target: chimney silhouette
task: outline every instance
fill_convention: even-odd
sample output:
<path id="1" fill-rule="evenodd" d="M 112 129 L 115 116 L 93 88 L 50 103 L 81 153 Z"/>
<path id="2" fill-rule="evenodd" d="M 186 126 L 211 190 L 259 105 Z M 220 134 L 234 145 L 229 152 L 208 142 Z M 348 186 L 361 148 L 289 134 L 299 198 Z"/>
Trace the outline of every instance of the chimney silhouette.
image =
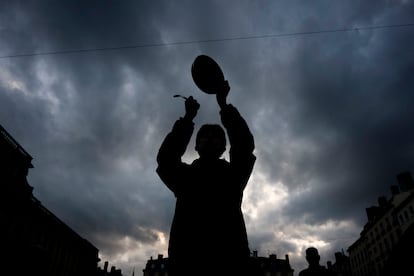
<path id="1" fill-rule="evenodd" d="M 108 273 L 108 263 L 109 265 L 108 261 L 105 261 L 104 266 L 104 275 L 107 275 Z"/>
<path id="2" fill-rule="evenodd" d="M 377 206 L 373 206 L 366 208 L 366 212 L 368 220 L 369 221 L 373 221 L 378 215 L 380 211 L 380 208 Z"/>
<path id="3" fill-rule="evenodd" d="M 378 197 L 378 203 L 381 208 L 385 207 L 387 204 L 387 200 L 385 196 L 382 196 Z"/>
<path id="4" fill-rule="evenodd" d="M 399 186 L 401 191 L 404 192 L 408 191 L 414 188 L 414 182 L 410 172 L 406 171 L 397 175 L 397 178 Z"/>
<path id="5" fill-rule="evenodd" d="M 399 186 L 397 185 L 392 185 L 390 188 L 392 196 L 395 196 L 399 194 L 400 193 Z"/>

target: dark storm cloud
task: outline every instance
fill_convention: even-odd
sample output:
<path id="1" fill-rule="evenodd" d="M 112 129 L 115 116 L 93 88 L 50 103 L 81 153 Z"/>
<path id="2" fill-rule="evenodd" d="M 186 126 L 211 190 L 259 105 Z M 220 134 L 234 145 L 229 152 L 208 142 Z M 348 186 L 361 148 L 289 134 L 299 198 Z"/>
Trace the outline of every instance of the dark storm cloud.
<path id="1" fill-rule="evenodd" d="M 379 189 L 374 186 L 388 187 L 400 171 L 411 169 L 413 157 L 412 146 L 413 129 L 409 125 L 414 112 L 407 106 L 412 100 L 413 81 L 409 76 L 414 61 L 412 56 L 406 56 L 403 61 L 394 57 L 400 53 L 408 53 L 414 42 L 404 34 L 396 32 L 391 34 L 384 31 L 370 34 L 371 43 L 365 46 L 373 50 L 364 54 L 359 53 L 360 49 L 347 45 L 334 49 L 324 48 L 323 46 L 306 48 L 318 49 L 319 53 L 304 51 L 299 60 L 306 55 L 308 63 L 298 62 L 301 73 L 300 84 L 303 92 L 300 96 L 300 109 L 304 113 L 298 114 L 298 124 L 293 125 L 295 136 L 306 136 L 316 143 L 319 150 L 318 158 L 314 161 L 318 162 L 316 175 L 325 176 L 319 180 L 325 184 L 323 188 L 328 192 L 333 189 L 334 193 L 343 195 L 346 187 L 352 192 L 343 203 L 352 202 L 352 198 L 368 193 L 375 194 Z M 324 54 L 334 51 L 331 55 Z"/>
<path id="2" fill-rule="evenodd" d="M 287 101 L 285 111 L 289 125 L 286 129 L 274 114 L 280 111 L 266 112 L 267 117 L 277 118 L 272 122 L 276 131 L 274 137 L 275 141 L 262 141 L 268 148 L 263 147 L 262 157 L 275 179 L 280 179 L 290 188 L 301 186 L 316 185 L 316 191 L 310 191 L 309 200 L 305 200 L 301 197 L 291 201 L 291 207 L 285 211 L 297 216 L 304 210 L 319 216 L 322 220 L 334 216 L 353 216 L 348 207 L 350 202 L 355 202 L 360 211 L 366 204 L 375 204 L 375 196 L 379 191 L 387 192 L 398 172 L 412 169 L 413 152 L 411 120 L 414 112 L 408 107 L 412 99 L 413 80 L 409 76 L 412 70 L 413 56 L 408 54 L 414 42 L 403 30 L 384 30 L 376 32 L 354 32 L 347 34 L 317 37 L 311 37 L 297 46 L 296 53 L 288 67 L 288 77 L 292 84 L 288 93 L 294 94 L 286 97 Z M 361 199 L 369 194 L 374 195 L 370 202 Z M 289 166 L 293 171 L 285 167 L 282 162 L 294 163 Z M 325 209 L 313 202 L 324 202 Z M 259 132 L 268 128 L 272 131 L 271 127 L 265 126 Z M 279 95 L 278 86 L 273 91 Z M 403 59 L 397 57 L 405 55 Z M 264 102 L 264 109 L 268 108 Z"/>
<path id="3" fill-rule="evenodd" d="M 189 68 L 196 55 L 203 53 L 216 57 L 232 89 L 228 99 L 241 111 L 255 136 L 257 161 L 253 178 L 246 193 L 246 214 L 251 246 L 263 255 L 275 251 L 279 257 L 289 253 L 299 267 L 304 265 L 304 260 L 295 260 L 312 241 L 330 243 L 322 252 L 326 256 L 356 240 L 365 218 L 364 208 L 376 203 L 376 197 L 388 193 L 389 185 L 395 184 L 395 175 L 403 170 L 412 170 L 414 153 L 412 120 L 413 82 L 413 27 L 371 30 L 358 30 L 325 34 L 201 43 L 30 57 L 0 60 L 0 122 L 34 158 L 34 168 L 29 174 L 29 182 L 34 188 L 34 194 L 51 210 L 82 235 L 97 245 L 101 253 L 129 267 L 120 254 L 132 254 L 130 262 L 139 263 L 167 248 L 162 236 L 167 239 L 175 200 L 155 174 L 155 155 L 164 136 L 170 129 L 174 120 L 184 114 L 184 102 L 171 96 L 177 93 L 194 96 L 202 103 L 195 129 L 205 122 L 219 122 L 218 109 L 211 96 L 200 93 L 192 81 Z M 222 1 L 154 1 L 150 3 L 131 1 L 35 1 L 26 2 L 9 1 L 0 12 L 1 55 L 113 47 L 284 33 L 289 33 L 380 25 L 410 23 L 414 10 L 412 2 L 405 1 L 349 2 L 322 2 L 284 1 L 278 2 Z M 189 159 L 195 156 L 191 141 Z"/>
<path id="4" fill-rule="evenodd" d="M 33 175 L 33 184 L 36 188 L 35 194 L 47 198 L 44 204 L 49 204 L 58 214 L 62 214 L 75 229 L 82 233 L 128 231 L 137 224 L 152 224 L 149 220 L 155 216 L 138 218 L 126 212 L 128 207 L 139 211 L 149 209 L 147 199 L 141 195 L 142 200 L 130 199 L 129 204 L 120 209 L 121 205 L 119 201 L 126 196 L 121 190 L 126 186 L 135 190 L 138 182 L 143 191 L 147 185 L 154 185 L 151 173 L 143 170 L 136 179 L 127 179 L 123 173 L 113 169 L 114 161 L 129 158 L 128 154 L 142 157 L 137 161 L 139 167 L 153 167 L 155 149 L 145 143 L 153 142 L 149 136 L 143 141 L 146 133 L 150 133 L 158 121 L 153 112 L 160 107 L 160 103 L 152 98 L 150 88 L 156 90 L 157 83 L 152 87 L 148 86 L 146 75 L 151 75 L 152 70 L 159 72 L 160 68 L 144 55 L 133 55 L 134 59 L 127 64 L 119 64 L 117 58 L 118 51 L 103 55 L 83 55 L 63 56 L 56 60 L 48 57 L 28 60 L 24 66 L 11 71 L 11 77 L 22 80 L 25 84 L 24 93 L 31 95 L 31 101 L 7 98 L 3 102 L 15 100 L 9 107 L 13 113 L 4 110 L 3 118 L 9 118 L 11 127 L 22 127 L 39 126 L 29 132 L 37 134 L 23 144 L 29 144 L 28 149 L 35 157 L 35 168 L 41 170 L 43 165 L 48 167 L 48 175 Z M 23 17 L 30 22 L 30 27 L 24 35 L 31 36 L 33 31 L 39 44 L 21 52 L 55 49 L 78 49 L 83 47 L 110 46 L 108 37 L 118 42 L 133 43 L 124 38 L 138 37 L 144 41 L 157 41 L 156 30 L 144 16 L 146 12 L 145 7 L 139 7 L 140 16 L 131 7 L 115 5 L 104 7 L 99 3 L 86 5 L 81 3 L 51 3 L 15 5 L 16 28 L 23 31 L 27 25 L 19 26 L 18 18 Z M 161 225 L 156 221 L 153 226 L 168 231 L 168 221 Z M 14 93 L 18 97 L 23 94 L 6 87 L 8 95 Z M 20 114 L 31 114 L 32 118 L 25 121 Z M 143 240 L 148 239 L 138 233 L 136 239 Z M 124 20 L 118 22 L 120 14 L 125 14 Z M 152 211 L 165 212 L 165 208 Z M 28 45 L 18 41 L 16 45 Z M 82 191 L 73 195 L 72 191 Z M 133 12 L 134 16 L 126 15 Z M 16 113 L 13 117 L 7 116 Z"/>

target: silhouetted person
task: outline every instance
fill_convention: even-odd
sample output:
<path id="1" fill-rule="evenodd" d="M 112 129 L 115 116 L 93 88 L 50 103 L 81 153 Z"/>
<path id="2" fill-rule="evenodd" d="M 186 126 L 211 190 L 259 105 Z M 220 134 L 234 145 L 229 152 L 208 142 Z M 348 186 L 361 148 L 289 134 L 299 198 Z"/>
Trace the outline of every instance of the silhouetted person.
<path id="1" fill-rule="evenodd" d="M 241 208 L 243 193 L 254 166 L 256 158 L 253 153 L 254 149 L 254 139 L 245 121 L 234 106 L 225 102 L 230 89 L 227 80 L 216 94 L 217 102 L 220 108 L 221 121 L 227 132 L 230 144 L 229 161 L 221 157 L 226 148 L 226 137 L 223 128 L 216 124 L 204 124 L 197 133 L 195 149 L 198 153 L 199 157 L 190 164 L 182 162 L 181 158 L 184 154 L 193 132 L 194 126 L 193 120 L 199 108 L 199 103 L 190 96 L 185 102 L 185 115 L 176 121 L 171 132 L 167 135 L 160 148 L 157 158 L 158 165 L 157 172 L 161 179 L 174 194 L 176 198 L 175 212 L 171 228 L 168 252 L 171 275 L 247 275 L 250 252 L 243 214 Z"/>
<path id="2" fill-rule="evenodd" d="M 310 247 L 306 249 L 306 259 L 309 265 L 308 268 L 305 269 L 299 272 L 298 276 L 319 276 L 332 275 L 332 273 L 330 273 L 326 267 L 319 264 L 320 260 L 320 256 L 317 249 L 313 247 Z"/>

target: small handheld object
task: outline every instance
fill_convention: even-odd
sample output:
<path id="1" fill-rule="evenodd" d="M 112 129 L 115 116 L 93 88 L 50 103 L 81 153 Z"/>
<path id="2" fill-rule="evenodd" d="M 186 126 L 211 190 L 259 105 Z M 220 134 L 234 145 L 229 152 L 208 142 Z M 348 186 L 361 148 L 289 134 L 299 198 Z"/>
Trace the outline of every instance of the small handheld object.
<path id="1" fill-rule="evenodd" d="M 177 94 L 173 95 L 174 98 L 178 98 L 176 97 L 182 98 L 186 100 L 189 99 L 187 97 Z"/>

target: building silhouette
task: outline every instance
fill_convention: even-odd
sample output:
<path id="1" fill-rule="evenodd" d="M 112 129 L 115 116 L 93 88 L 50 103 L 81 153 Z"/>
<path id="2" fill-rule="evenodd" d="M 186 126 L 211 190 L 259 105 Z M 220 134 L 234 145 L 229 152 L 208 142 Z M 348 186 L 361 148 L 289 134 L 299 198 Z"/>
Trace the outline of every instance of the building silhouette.
<path id="1" fill-rule="evenodd" d="M 258 251 L 254 251 L 250 259 L 251 263 L 258 269 L 255 269 L 256 274 L 251 276 L 293 276 L 294 270 L 291 268 L 288 255 L 285 255 L 285 259 L 277 259 L 277 254 L 272 254 L 268 257 L 264 257 L 258 256 Z M 148 260 L 144 269 L 143 270 L 143 276 L 168 276 L 169 270 L 168 261 L 168 257 L 165 257 L 160 253 L 156 259 L 152 257 Z M 197 276 L 197 271 L 193 273 Z M 231 257 L 229 255 L 229 260 Z M 202 267 L 199 268 L 202 269 Z"/>
<path id="2" fill-rule="evenodd" d="M 333 275 L 338 276 L 350 276 L 352 275 L 351 271 L 349 255 L 348 257 L 343 251 L 339 252 L 335 252 L 334 257 L 335 255 L 335 262 L 332 264 L 331 260 L 327 262 L 327 267 L 328 269 Z"/>
<path id="3" fill-rule="evenodd" d="M 407 229 L 412 229 L 414 225 L 414 182 L 410 172 L 403 172 L 397 175 L 398 185 L 391 185 L 391 192 L 392 196 L 389 200 L 384 196 L 378 197 L 378 205 L 366 208 L 366 212 L 368 220 L 358 238 L 348 249 L 352 274 L 355 276 L 378 276 L 383 274 L 386 267 L 389 274 L 394 270 L 400 267 L 391 267 L 388 261 L 395 258 L 394 255 L 400 254 L 401 243 L 405 243 L 405 239 L 412 241 L 412 232 Z M 407 248 L 412 250 L 413 244 L 409 244 Z"/>
<path id="4" fill-rule="evenodd" d="M 285 254 L 285 259 L 278 259 L 276 254 L 271 254 L 267 257 L 262 257 L 258 256 L 258 252 L 253 250 L 253 255 L 250 257 L 253 263 L 259 270 L 257 275 L 274 276 L 293 276 L 294 269 L 290 265 L 289 256 Z"/>
<path id="5" fill-rule="evenodd" d="M 15 275 L 92 276 L 97 274 L 98 250 L 95 246 L 74 231 L 51 212 L 37 199 L 32 195 L 33 188 L 27 181 L 28 170 L 34 167 L 31 162 L 32 158 L 6 130 L 0 124 L 0 180 L 2 192 L 0 215 L 1 222 L 2 256 L 2 275 Z"/>
<path id="6" fill-rule="evenodd" d="M 104 266 L 104 268 L 98 267 L 97 271 L 96 276 L 122 276 L 122 272 L 121 269 L 117 269 L 115 266 L 111 266 L 110 270 L 108 270 L 109 264 L 109 262 L 107 261 L 105 261 Z"/>
<path id="7" fill-rule="evenodd" d="M 155 259 L 151 256 L 149 260 L 148 260 L 144 269 L 143 270 L 143 276 L 168 276 L 168 266 L 169 268 L 168 258 L 164 258 L 163 254 L 158 254 L 158 257 Z"/>

